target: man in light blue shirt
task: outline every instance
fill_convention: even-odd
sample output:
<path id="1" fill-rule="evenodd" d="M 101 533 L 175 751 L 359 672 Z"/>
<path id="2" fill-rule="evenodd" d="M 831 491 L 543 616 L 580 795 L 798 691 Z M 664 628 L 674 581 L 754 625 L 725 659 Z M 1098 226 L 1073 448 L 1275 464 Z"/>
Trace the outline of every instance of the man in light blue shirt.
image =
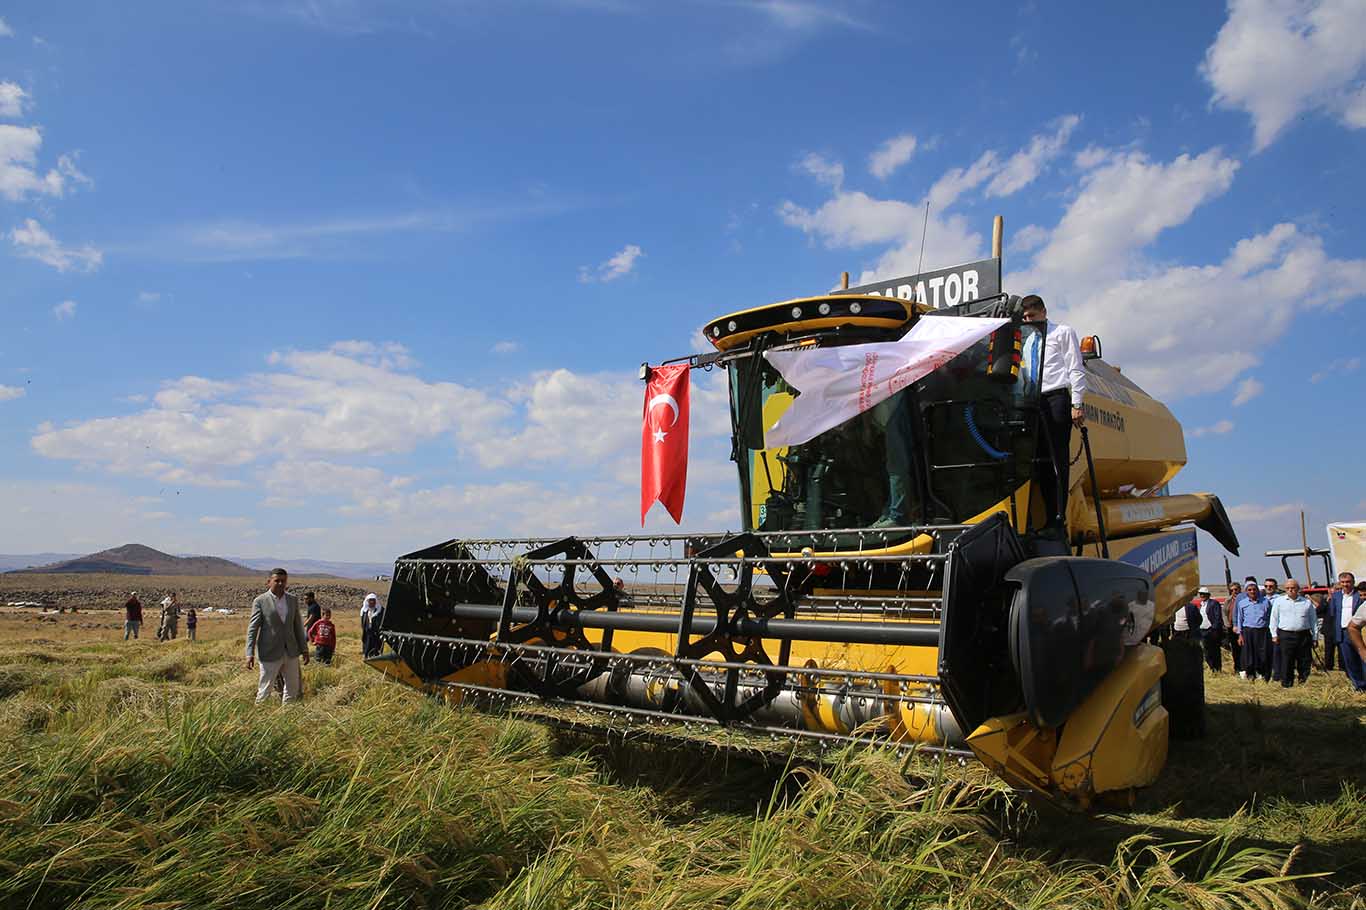
<path id="1" fill-rule="evenodd" d="M 1268 628 L 1270 605 L 1255 579 L 1250 579 L 1245 586 L 1245 593 L 1239 596 L 1233 611 L 1234 632 L 1237 637 L 1237 643 L 1242 649 L 1242 677 L 1254 681 L 1259 675 L 1264 682 L 1269 682 L 1271 674 L 1270 639 Z"/>
<path id="2" fill-rule="evenodd" d="M 1286 579 L 1285 594 L 1273 600 L 1269 623 L 1273 640 L 1280 645 L 1280 676 L 1282 687 L 1291 688 L 1297 671 L 1301 685 L 1306 682 L 1309 674 L 1313 643 L 1318 635 L 1318 620 L 1314 605 L 1307 597 L 1302 596 L 1299 583 L 1294 579 Z"/>

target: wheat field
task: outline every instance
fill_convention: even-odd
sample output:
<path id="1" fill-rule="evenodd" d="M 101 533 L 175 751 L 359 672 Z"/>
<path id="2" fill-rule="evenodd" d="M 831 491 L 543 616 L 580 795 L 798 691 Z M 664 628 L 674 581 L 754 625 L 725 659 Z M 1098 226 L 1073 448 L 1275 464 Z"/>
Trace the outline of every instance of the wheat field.
<path id="1" fill-rule="evenodd" d="M 833 752 L 817 763 L 763 764 L 713 750 L 565 735 L 526 720 L 451 708 L 381 680 L 359 663 L 355 612 L 339 611 L 339 659 L 335 667 L 308 667 L 303 705 L 257 707 L 241 653 L 245 614 L 204 619 L 199 642 L 121 641 L 121 616 L 110 610 L 38 618 L 32 611 L 3 610 L 0 627 L 0 906 L 110 908 L 234 907 L 739 908 L 1366 907 L 1366 701 L 1346 693 L 1339 673 L 1289 692 L 1211 677 L 1211 736 L 1194 744 L 1175 744 L 1166 776 L 1127 814 L 1070 815 L 1028 805 L 974 765 L 943 764 L 884 750 Z"/>

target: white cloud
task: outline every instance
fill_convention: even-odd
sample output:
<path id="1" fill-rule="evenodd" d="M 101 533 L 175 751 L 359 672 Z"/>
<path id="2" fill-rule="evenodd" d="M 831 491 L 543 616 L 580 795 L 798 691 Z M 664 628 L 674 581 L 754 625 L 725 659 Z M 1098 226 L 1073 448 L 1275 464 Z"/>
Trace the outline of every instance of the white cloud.
<path id="1" fill-rule="evenodd" d="M 377 467 L 345 465 L 318 460 L 304 461 L 285 460 L 274 464 L 264 471 L 262 477 L 268 490 L 274 495 L 283 498 L 296 499 L 300 497 L 341 495 L 363 504 L 380 500 L 411 483 L 411 477 L 390 477 Z"/>
<path id="2" fill-rule="evenodd" d="M 1032 183 L 1048 163 L 1057 157 L 1080 121 L 1080 116 L 1069 115 L 1058 119 L 1053 134 L 1039 134 L 1032 137 L 1028 145 L 1008 158 L 987 186 L 985 193 L 989 197 L 1007 196 L 1015 193 Z"/>
<path id="3" fill-rule="evenodd" d="M 491 347 L 490 352 L 496 354 L 509 354 L 518 352 L 522 347 L 520 343 L 512 340 L 500 340 Z"/>
<path id="4" fill-rule="evenodd" d="M 1193 428 L 1187 431 L 1185 435 L 1189 438 L 1198 438 L 1210 435 L 1224 435 L 1232 431 L 1235 427 L 1234 421 L 1223 419 L 1212 425 Z"/>
<path id="5" fill-rule="evenodd" d="M 885 179 L 911 159 L 917 147 L 917 139 L 912 133 L 904 133 L 884 141 L 869 157 L 868 168 L 872 175 L 880 179 Z"/>
<path id="6" fill-rule="evenodd" d="M 1366 94 L 1360 77 L 1366 64 L 1366 5 L 1359 0 L 1229 0 L 1229 16 L 1207 52 L 1200 71 L 1214 90 L 1214 105 L 1247 111 L 1253 118 L 1256 149 L 1267 147 L 1297 114 L 1307 110 L 1320 110 L 1336 116 L 1350 128 L 1366 128 Z"/>
<path id="7" fill-rule="evenodd" d="M 29 97 L 27 92 L 15 82 L 0 81 L 0 116 L 15 118 L 22 116 Z"/>
<path id="8" fill-rule="evenodd" d="M 1108 152 L 1091 158 L 1092 167 L 1082 178 L 1079 192 L 1033 262 L 1036 271 L 1051 275 L 1085 275 L 1092 284 L 1096 275 L 1125 273 L 1132 253 L 1151 242 L 1165 229 L 1185 222 L 1200 204 L 1228 190 L 1240 165 L 1214 148 L 1195 157 L 1183 154 L 1169 163 L 1154 162 L 1140 151 Z"/>
<path id="9" fill-rule="evenodd" d="M 71 300 L 66 300 L 53 307 L 53 316 L 59 321 L 64 321 L 75 317 L 77 306 L 76 302 Z"/>
<path id="10" fill-rule="evenodd" d="M 72 270 L 89 272 L 97 269 L 103 263 L 103 253 L 91 246 L 75 247 L 65 247 L 35 219 L 28 218 L 21 227 L 15 228 L 8 234 L 18 256 L 36 260 L 63 272 Z"/>
<path id="11" fill-rule="evenodd" d="M 1275 343 L 1298 313 L 1308 308 L 1333 308 L 1366 295 L 1366 259 L 1335 259 L 1327 255 L 1320 237 L 1287 222 L 1254 236 L 1229 240 L 1230 250 L 1221 262 L 1188 265 L 1155 260 L 1149 248 L 1160 236 L 1189 222 L 1199 207 L 1229 190 L 1240 164 L 1217 148 L 1161 161 L 1138 149 L 1116 150 L 1091 146 L 1076 155 L 1077 183 L 1062 195 L 1069 202 L 1056 225 L 1031 224 L 1019 231 L 1009 247 L 1026 258 L 1025 269 L 1012 269 L 1009 289 L 1017 293 L 1038 292 L 1050 302 L 1050 312 L 1087 334 L 1102 334 L 1110 359 L 1149 391 L 1161 397 L 1218 391 L 1242 379 L 1261 351 Z M 881 199 L 841 187 L 814 210 L 786 200 L 778 208 L 779 219 L 833 248 L 883 247 L 872 268 L 865 269 L 856 284 L 917 272 L 922 263 L 920 239 L 925 200 Z M 951 208 L 964 194 L 1016 191 L 1036 177 L 1042 164 L 1059 155 L 1078 124 L 1075 117 L 1063 117 L 1010 157 L 989 149 L 968 165 L 947 170 L 927 192 L 931 208 L 922 264 L 932 268 L 985 255 L 985 238 Z M 1251 348 L 1230 352 L 1208 343 L 1235 325 L 1256 325 Z"/>
<path id="12" fill-rule="evenodd" d="M 206 515 L 198 519 L 200 524 L 235 529 L 244 529 L 249 528 L 252 524 L 252 520 L 244 517 L 234 516 L 222 516 Z"/>
<path id="13" fill-rule="evenodd" d="M 512 390 L 510 396 L 522 419 L 522 429 L 512 436 L 491 435 L 474 443 L 473 449 L 482 465 L 493 468 L 504 467 L 528 460 L 591 464 L 632 451 L 632 439 L 638 447 L 640 435 L 640 412 L 643 388 L 639 381 L 626 375 L 612 374 L 584 375 L 560 369 L 535 375 L 529 383 Z"/>
<path id="14" fill-rule="evenodd" d="M 140 291 L 136 299 L 139 304 L 148 305 L 158 302 L 162 296 L 161 292 L 144 291 Z"/>
<path id="15" fill-rule="evenodd" d="M 600 282 L 611 282 L 631 273 L 634 269 L 638 259 L 644 256 L 642 248 L 635 244 L 629 244 L 594 269 L 582 265 L 579 270 L 579 279 L 581 283 Z"/>
<path id="16" fill-rule="evenodd" d="M 1011 234 L 1007 246 L 1008 250 L 1015 252 L 1029 252 L 1038 248 L 1048 241 L 1050 234 L 1048 229 L 1036 224 L 1030 224 Z"/>
<path id="17" fill-rule="evenodd" d="M 1106 252 L 1119 262 L 1133 262 L 1114 273 L 1135 275 L 1106 283 L 1095 283 L 1093 275 L 1034 273 L 1020 283 L 1060 303 L 1065 319 L 1085 334 L 1100 334 L 1106 340 L 1107 358 L 1123 366 L 1125 373 L 1154 395 L 1169 397 L 1222 390 L 1256 362 L 1258 353 L 1275 343 L 1298 314 L 1309 308 L 1332 307 L 1366 295 L 1366 259 L 1334 260 L 1325 253 L 1321 239 L 1290 224 L 1279 224 L 1262 234 L 1238 241 L 1222 262 L 1204 265 L 1160 266 L 1143 261 L 1133 249 L 1117 245 Z M 1208 343 L 1238 325 L 1258 327 L 1251 341 L 1233 348 Z M 1109 222 L 1108 213 L 1097 220 Z"/>
<path id="18" fill-rule="evenodd" d="M 1269 520 L 1285 515 L 1298 513 L 1304 506 L 1299 503 L 1284 503 L 1275 505 L 1243 504 L 1233 506 L 1227 509 L 1227 514 L 1230 520 L 1237 522 L 1257 522 Z"/>
<path id="19" fill-rule="evenodd" d="M 47 195 L 59 197 L 64 193 L 64 178 L 58 170 L 52 169 L 41 175 L 36 168 L 38 152 L 42 143 L 41 129 L 34 127 L 22 127 L 0 123 L 0 194 L 11 201 L 20 201 L 31 195 Z"/>
<path id="20" fill-rule="evenodd" d="M 842 163 L 830 160 L 817 153 L 807 153 L 796 163 L 796 168 L 799 172 L 811 176 L 820 182 L 834 187 L 837 191 L 844 181 L 844 168 Z"/>
<path id="21" fill-rule="evenodd" d="M 1246 377 L 1237 387 L 1232 403 L 1234 407 L 1242 406 L 1260 395 L 1264 390 L 1264 384 L 1254 377 Z"/>
<path id="22" fill-rule="evenodd" d="M 1311 375 L 1310 379 L 1311 383 L 1318 383 L 1329 377 L 1340 376 L 1355 372 L 1361 365 L 1361 357 L 1352 357 L 1350 358 L 1339 358 L 1332 361 L 1318 371 Z"/>
<path id="23" fill-rule="evenodd" d="M 25 387 L 17 386 L 0 385 L 0 402 L 19 398 L 25 395 Z"/>
<path id="24" fill-rule="evenodd" d="M 788 200 L 779 205 L 778 214 L 783 222 L 823 241 L 828 248 L 849 248 L 892 243 L 892 247 L 881 254 L 873 268 L 864 270 L 855 284 L 869 283 L 883 277 L 915 273 L 922 260 L 922 230 L 924 237 L 923 263 L 932 267 L 976 258 L 984 252 L 984 238 L 964 217 L 950 210 L 964 194 L 984 188 L 988 195 L 1005 195 L 1017 192 L 1036 179 L 1048 162 L 1060 153 L 1080 120 L 1070 115 L 1055 122 L 1047 132 L 1033 136 L 1022 149 L 1006 157 L 993 149 L 983 153 L 970 165 L 950 169 L 934 182 L 924 198 L 915 202 L 877 198 L 835 185 L 832 197 L 813 210 Z M 931 208 L 926 222 L 926 202 Z M 807 169 L 819 178 L 820 173 Z"/>
<path id="25" fill-rule="evenodd" d="M 169 411 L 193 411 L 203 403 L 231 393 L 235 387 L 230 383 L 211 380 L 195 376 L 186 376 L 176 380 L 166 382 L 153 399 L 158 408 Z"/>
<path id="26" fill-rule="evenodd" d="M 76 163 L 79 156 L 79 151 L 68 154 L 59 155 L 57 168 L 64 178 L 72 183 L 90 187 L 94 187 L 94 180 L 80 170 Z"/>
<path id="27" fill-rule="evenodd" d="M 408 370 L 418 365 L 406 347 L 398 342 L 388 342 L 376 343 L 359 340 L 336 341 L 328 351 L 384 370 Z M 272 364 L 279 361 L 271 359 Z"/>
<path id="28" fill-rule="evenodd" d="M 858 29 L 869 28 L 865 23 L 829 2 L 809 2 L 805 0 L 749 0 L 745 5 L 763 13 L 777 25 L 796 31 L 809 31 L 832 25 Z"/>
<path id="29" fill-rule="evenodd" d="M 329 258 L 339 257 L 368 238 L 405 233 L 457 233 L 485 225 L 546 217 L 564 213 L 580 204 L 580 200 L 540 194 L 477 207 L 458 207 L 318 217 L 293 222 L 266 222 L 237 218 L 177 225 L 147 237 L 130 239 L 119 249 L 136 255 L 195 262 L 226 262 Z"/>
<path id="30" fill-rule="evenodd" d="M 7 24 L 3 18 L 0 18 L 0 37 L 12 37 L 14 33 L 11 27 Z"/>
<path id="31" fill-rule="evenodd" d="M 156 399 L 158 405 L 129 415 L 94 419 L 36 433 L 30 443 L 39 454 L 104 467 L 114 472 L 155 477 L 167 482 L 201 485 L 241 484 L 232 471 L 257 461 L 276 462 L 284 452 L 301 461 L 322 455 L 374 456 L 409 451 L 419 443 L 449 436 L 467 446 L 482 438 L 512 409 L 507 403 L 477 390 L 446 382 L 428 382 L 401 370 L 398 362 L 410 360 L 400 345 L 345 342 L 325 351 L 274 352 L 268 359 L 272 369 L 229 382 L 188 376 L 165 384 Z"/>

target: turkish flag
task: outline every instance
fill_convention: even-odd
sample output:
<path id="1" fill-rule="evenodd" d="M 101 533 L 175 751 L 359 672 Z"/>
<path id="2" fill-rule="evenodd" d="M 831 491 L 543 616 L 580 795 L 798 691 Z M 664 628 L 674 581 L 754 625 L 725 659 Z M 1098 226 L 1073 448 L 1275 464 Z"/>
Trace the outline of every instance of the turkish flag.
<path id="1" fill-rule="evenodd" d="M 642 426 L 641 522 L 643 527 L 646 514 L 656 500 L 663 504 L 676 523 L 680 523 L 684 501 L 687 470 L 689 413 L 689 365 L 684 363 L 651 368 L 645 392 Z"/>

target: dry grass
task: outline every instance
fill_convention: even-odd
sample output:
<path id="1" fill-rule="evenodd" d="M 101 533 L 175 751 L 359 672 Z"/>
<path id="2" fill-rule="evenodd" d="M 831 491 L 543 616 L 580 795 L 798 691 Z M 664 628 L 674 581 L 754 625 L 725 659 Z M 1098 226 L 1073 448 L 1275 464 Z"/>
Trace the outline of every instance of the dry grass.
<path id="1" fill-rule="evenodd" d="M 303 706 L 256 708 L 240 652 L 245 615 L 211 620 L 199 642 L 122 642 L 117 614 L 65 614 L 53 623 L 0 615 L 0 907 L 486 907 L 490 908 L 1191 907 L 1361 906 L 1363 827 L 1361 738 L 1366 705 L 1342 699 L 1328 679 L 1289 694 L 1214 679 L 1213 736 L 1199 745 L 1178 747 L 1163 783 L 1144 795 L 1137 815 L 1059 818 L 1034 813 L 976 767 L 941 766 L 876 750 L 834 755 L 819 768 L 754 766 L 724 754 L 686 753 L 647 744 L 586 747 L 528 722 L 447 708 L 383 681 L 358 663 L 354 613 L 341 614 L 341 659 L 335 668 L 309 667 Z M 1303 741 L 1319 744 L 1312 756 L 1294 750 Z M 1294 877 L 1338 870 L 1330 879 Z"/>

